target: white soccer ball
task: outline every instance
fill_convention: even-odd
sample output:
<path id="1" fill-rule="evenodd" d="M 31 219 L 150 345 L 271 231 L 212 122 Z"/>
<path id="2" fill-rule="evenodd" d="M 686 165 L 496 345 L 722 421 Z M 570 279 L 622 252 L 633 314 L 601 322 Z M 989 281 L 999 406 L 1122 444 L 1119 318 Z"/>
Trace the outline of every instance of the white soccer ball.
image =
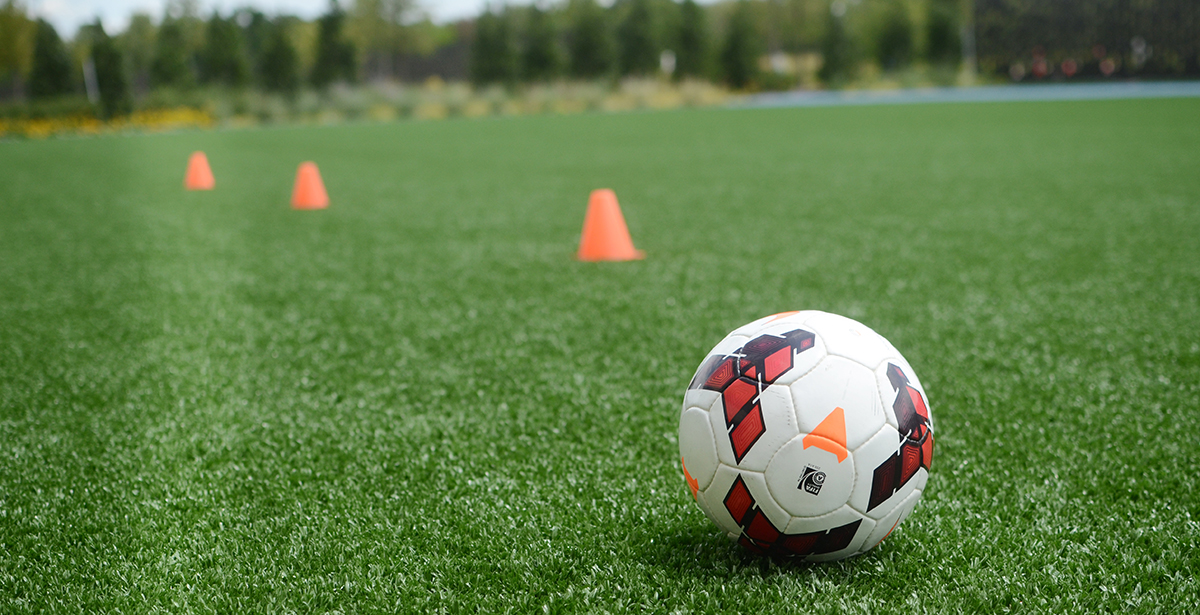
<path id="1" fill-rule="evenodd" d="M 926 485 L 933 452 L 933 424 L 926 394 L 911 366 L 885 338 L 855 320 L 819 311 L 800 311 L 768 316 L 736 329 L 715 346 L 698 369 L 684 397 L 678 436 L 685 480 L 700 509 L 725 533 L 753 552 L 821 561 L 841 559 L 868 551 L 889 535 L 916 506 Z"/>

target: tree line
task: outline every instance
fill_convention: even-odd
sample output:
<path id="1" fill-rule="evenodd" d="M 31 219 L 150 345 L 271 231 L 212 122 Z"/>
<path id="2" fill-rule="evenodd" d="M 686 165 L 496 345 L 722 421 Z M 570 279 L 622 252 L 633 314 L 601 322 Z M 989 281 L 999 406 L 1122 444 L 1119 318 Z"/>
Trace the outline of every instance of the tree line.
<path id="1" fill-rule="evenodd" d="M 883 71 L 900 70 L 915 63 L 955 70 L 976 37 L 982 72 L 1039 77 L 1083 75 L 1200 74 L 1200 5 L 1192 0 L 1098 0 L 1092 3 L 1026 0 L 720 0 L 702 5 L 693 0 L 616 0 L 605 6 L 594 0 L 541 0 L 490 5 L 476 18 L 439 26 L 423 16 L 417 0 L 333 0 L 320 17 L 309 21 L 290 15 L 267 15 L 252 8 L 201 14 L 197 0 L 168 0 L 163 17 L 156 22 L 145 14 L 134 14 L 123 32 L 109 33 L 98 20 L 66 38 L 49 23 L 31 16 L 21 0 L 0 0 L 0 100 L 50 100 L 88 95 L 104 116 L 119 115 L 154 91 L 186 91 L 199 86 L 258 89 L 290 96 L 304 88 L 321 89 L 338 82 L 417 79 L 436 74 L 447 80 L 468 79 L 478 85 L 514 85 L 567 79 L 592 80 L 651 75 L 719 81 L 733 88 L 777 88 L 795 85 L 785 61 L 802 55 L 819 60 L 818 80 L 834 87 L 872 64 Z"/>
<path id="2" fill-rule="evenodd" d="M 760 87 L 779 80 L 770 57 L 785 54 L 813 53 L 823 56 L 822 79 L 832 82 L 851 78 L 861 62 L 875 62 L 887 68 L 902 68 L 917 60 L 950 65 L 960 61 L 960 30 L 965 5 L 959 0 L 730 0 L 701 5 L 693 0 L 618 0 L 605 9 L 595 0 L 566 0 L 562 2 L 490 7 L 476 20 L 470 55 L 470 77 L 476 84 L 548 81 L 559 78 L 587 79 L 668 74 L 677 78 L 698 78 L 722 82 L 734 88 Z"/>
<path id="3" fill-rule="evenodd" d="M 196 0 L 169 0 L 162 19 L 156 23 L 146 14 L 134 14 L 123 32 L 108 33 L 99 21 L 82 28 L 68 41 L 46 21 L 30 17 L 20 0 L 4 0 L 0 8 L 0 98 L 37 100 L 85 93 L 98 97 L 103 116 L 127 112 L 132 100 L 158 90 L 185 91 L 196 86 L 249 87 L 290 95 L 305 87 L 323 88 L 332 83 L 414 77 L 412 66 L 424 60 L 427 71 L 447 79 L 469 79 L 478 85 L 531 83 L 565 79 L 589 80 L 662 74 L 723 82 L 734 88 L 784 87 L 764 60 L 769 54 L 824 54 L 823 80 L 831 82 L 850 77 L 860 62 L 873 59 L 887 67 L 900 67 L 919 59 L 956 63 L 959 0 L 758 0 L 725 0 L 700 5 L 693 0 L 618 0 L 604 7 L 595 0 L 558 0 L 487 7 L 477 18 L 440 26 L 422 17 L 417 0 L 355 0 L 344 6 L 333 0 L 322 17 L 308 21 L 289 15 L 270 16 L 251 8 L 201 14 Z"/>
<path id="4" fill-rule="evenodd" d="M 71 39 L 64 39 L 47 20 L 30 17 L 19 0 L 5 0 L 0 6 L 0 99 L 50 100 L 83 95 L 94 99 L 103 118 L 129 112 L 135 98 L 160 90 L 186 92 L 200 86 L 255 88 L 292 96 L 303 87 L 324 88 L 335 82 L 354 82 L 364 75 L 364 65 L 383 56 L 421 52 L 423 47 L 437 46 L 443 29 L 426 21 L 415 24 L 404 23 L 413 5 L 411 0 L 358 0 L 349 11 L 333 0 L 324 14 L 310 22 L 291 15 L 269 16 L 253 8 L 238 9 L 226 14 L 216 11 L 201 17 L 195 0 L 171 0 L 158 24 L 145 14 L 134 14 L 124 32 L 109 34 L 99 20 L 80 28 Z"/>

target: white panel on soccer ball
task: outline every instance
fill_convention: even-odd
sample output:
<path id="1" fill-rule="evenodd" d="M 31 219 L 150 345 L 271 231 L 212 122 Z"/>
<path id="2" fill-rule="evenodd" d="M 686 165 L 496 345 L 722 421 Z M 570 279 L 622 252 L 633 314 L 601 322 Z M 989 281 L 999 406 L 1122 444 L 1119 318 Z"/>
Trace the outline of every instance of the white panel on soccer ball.
<path id="1" fill-rule="evenodd" d="M 695 496 L 695 501 L 699 507 L 710 520 L 720 526 L 710 507 L 706 494 L 711 491 L 706 489 L 700 489 Z M 711 482 L 709 486 L 711 487 Z"/>
<path id="2" fill-rule="evenodd" d="M 732 355 L 745 344 L 748 338 L 732 334 L 722 340 L 704 357 L 689 383 L 689 388 L 685 391 L 683 408 L 694 407 L 709 408 L 720 396 L 720 392 L 700 387 L 703 383 L 695 382 L 700 372 L 708 363 L 713 356 L 723 356 Z"/>
<path id="3" fill-rule="evenodd" d="M 758 407 L 730 426 L 723 399 L 717 400 L 710 410 L 709 416 L 713 430 L 719 460 L 726 465 L 757 472 L 764 471 L 770 459 L 779 448 L 798 433 L 790 392 L 786 387 L 769 386 L 757 396 Z M 744 448 L 740 462 L 735 451 L 735 440 Z"/>
<path id="4" fill-rule="evenodd" d="M 766 387 L 758 397 L 765 430 L 745 453 L 740 462 L 736 464 L 738 468 L 759 472 L 765 471 L 768 464 L 782 446 L 798 434 L 792 399 L 787 387 L 773 385 Z M 732 445 L 732 441 L 727 436 L 726 440 Z M 730 431 L 730 436 L 734 436 L 734 431 Z"/>
<path id="5" fill-rule="evenodd" d="M 740 335 L 735 332 L 728 335 L 715 345 L 705 356 L 705 358 L 715 355 L 728 355 L 732 354 L 744 345 L 750 338 L 744 335 Z"/>
<path id="6" fill-rule="evenodd" d="M 785 528 L 790 520 L 790 516 L 771 498 L 762 474 L 757 472 L 739 471 L 721 463 L 710 487 L 703 493 L 710 517 L 723 532 L 741 534 L 742 527 L 734 520 L 726 505 L 726 500 L 729 496 L 737 478 L 741 477 L 753 501 L 753 505 L 762 511 L 776 529 Z"/>
<path id="7" fill-rule="evenodd" d="M 784 312 L 757 320 L 737 330 L 738 332 L 742 332 L 749 337 L 755 337 L 760 329 L 779 323 L 788 323 L 796 326 L 801 325 L 809 318 L 815 315 L 824 313 L 817 310 L 803 310 L 797 311 Z"/>
<path id="8" fill-rule="evenodd" d="M 875 369 L 877 374 L 884 374 L 884 383 L 887 383 L 886 374 L 886 367 L 888 362 L 896 363 L 900 367 L 901 367 L 908 378 L 910 384 L 924 392 L 924 388 L 919 377 L 913 369 L 910 363 L 897 350 L 886 357 L 884 362 Z M 889 385 L 888 390 L 892 390 Z"/>
<path id="9" fill-rule="evenodd" d="M 797 436 L 783 446 L 770 462 L 764 475 L 767 485 L 774 500 L 793 517 L 816 517 L 830 513 L 844 506 L 855 485 L 855 466 L 853 458 L 846 450 L 835 445 L 830 445 L 826 439 L 817 437 Z"/>
<path id="10" fill-rule="evenodd" d="M 915 507 L 923 494 L 920 490 L 915 490 L 902 502 L 877 522 L 874 529 L 864 542 L 860 551 L 864 552 L 877 546 L 898 527 L 902 524 L 904 520 Z"/>
<path id="11" fill-rule="evenodd" d="M 690 408 L 681 415 L 679 429 L 679 446 L 685 475 L 696 481 L 696 488 L 702 490 L 707 488 L 715 474 L 718 464 L 715 441 L 707 410 L 696 408 Z"/>
<path id="12" fill-rule="evenodd" d="M 784 338 L 788 333 L 799 330 L 814 334 L 813 346 L 798 352 L 792 352 L 791 367 L 785 371 L 772 382 L 776 385 L 788 385 L 810 372 L 826 355 L 825 345 L 820 336 L 815 334 L 812 328 L 802 325 L 799 320 L 793 317 L 766 325 L 748 339 L 752 340 L 764 335 L 771 335 Z"/>
<path id="13" fill-rule="evenodd" d="M 896 480 L 883 484 L 891 486 L 882 495 L 875 507 L 871 507 L 873 490 L 877 475 L 886 474 L 886 470 L 879 470 L 894 456 L 899 456 L 901 438 L 898 432 L 890 425 L 885 425 L 875 436 L 853 451 L 858 472 L 854 489 L 848 502 L 851 507 L 874 519 L 878 519 L 885 516 L 899 503 L 920 486 L 925 485 L 921 474 L 926 473 L 925 468 L 919 468 L 907 482 Z"/>
<path id="14" fill-rule="evenodd" d="M 802 318 L 796 320 L 796 316 L 802 314 L 802 312 L 782 312 L 757 319 L 734 330 L 730 335 L 742 335 L 749 338 L 757 335 L 760 328 L 768 325 L 772 323 L 786 320 L 795 321 L 796 325 L 804 321 Z"/>
<path id="15" fill-rule="evenodd" d="M 794 518 L 789 522 L 786 533 L 790 535 L 810 534 L 816 532 L 827 532 L 856 522 L 860 522 L 853 537 L 843 548 L 828 553 L 808 555 L 805 559 L 809 561 L 830 561 L 844 558 L 859 553 L 867 538 L 875 528 L 875 521 L 865 517 L 847 506 L 842 506 L 836 510 L 819 517 Z"/>
<path id="16" fill-rule="evenodd" d="M 886 410 L 887 422 L 898 429 L 898 419 L 895 414 L 894 405 L 897 397 L 901 392 L 898 385 L 903 386 L 905 381 L 920 393 L 929 415 L 929 426 L 933 429 L 934 420 L 928 404 L 928 397 L 915 372 L 906 360 L 898 355 L 893 355 L 886 358 L 875 370 L 875 380 Z M 893 365 L 899 369 L 903 377 L 898 374 L 889 374 Z"/>
<path id="17" fill-rule="evenodd" d="M 891 345 L 880 335 L 868 327 L 851 319 L 837 315 L 822 312 L 806 319 L 805 324 L 815 329 L 826 345 L 826 353 L 845 357 L 858 362 L 869 369 L 873 369 L 886 357 L 893 353 Z"/>
<path id="18" fill-rule="evenodd" d="M 853 451 L 860 468 L 856 480 L 855 487 L 848 503 L 854 509 L 865 515 L 870 502 L 875 470 L 899 451 L 900 436 L 894 427 L 889 424 L 883 427 L 871 438 Z M 873 518 L 878 518 L 884 511 Z"/>
<path id="19" fill-rule="evenodd" d="M 703 407 L 707 407 L 703 400 L 716 393 L 712 390 L 702 389 L 703 382 L 697 382 L 697 378 L 700 378 L 700 372 L 709 365 L 709 360 L 715 356 L 722 357 L 732 354 L 742 347 L 749 338 L 743 335 L 735 335 L 731 333 L 727 335 L 712 348 L 703 358 L 688 382 L 688 389 L 684 394 L 684 406 L 693 405 Z"/>
<path id="20" fill-rule="evenodd" d="M 700 388 L 696 389 L 690 389 L 686 390 L 684 397 L 683 410 L 694 407 L 706 409 L 711 408 L 714 403 L 720 396 L 720 392 L 707 389 Z"/>
<path id="21" fill-rule="evenodd" d="M 737 470 L 724 464 L 720 464 L 711 483 L 707 489 L 698 493 L 697 502 L 703 501 L 701 507 L 722 532 L 737 534 L 741 533 L 741 528 L 724 506 L 724 501 L 739 474 Z"/>
<path id="22" fill-rule="evenodd" d="M 720 463 L 736 468 L 738 464 L 735 457 L 729 435 L 729 428 L 726 422 L 723 402 L 718 398 L 709 411 L 709 418 L 714 436 L 714 443 Z"/>
<path id="23" fill-rule="evenodd" d="M 801 433 L 811 433 L 829 419 L 831 414 L 839 408 L 843 409 L 844 435 L 845 447 L 850 450 L 855 449 L 872 436 L 885 424 L 887 418 L 878 395 L 874 376 L 871 371 L 854 361 L 839 356 L 829 356 L 808 374 L 791 385 L 791 391 L 797 414 L 797 423 Z"/>
<path id="24" fill-rule="evenodd" d="M 740 472 L 742 477 L 755 501 L 756 506 L 761 510 L 776 529 L 781 531 L 790 523 L 791 516 L 772 498 L 763 474 L 758 472 Z"/>
<path id="25" fill-rule="evenodd" d="M 793 322 L 802 323 L 812 317 L 826 313 L 819 310 L 801 310 L 803 311 L 798 311 L 789 317 Z"/>

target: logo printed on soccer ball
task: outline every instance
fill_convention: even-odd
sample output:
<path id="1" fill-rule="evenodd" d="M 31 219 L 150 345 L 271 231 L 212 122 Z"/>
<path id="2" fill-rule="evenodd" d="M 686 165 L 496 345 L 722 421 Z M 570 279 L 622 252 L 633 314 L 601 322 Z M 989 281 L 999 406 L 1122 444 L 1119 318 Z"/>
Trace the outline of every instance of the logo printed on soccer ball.
<path id="1" fill-rule="evenodd" d="M 826 473 L 820 471 L 812 466 L 806 466 L 796 487 L 814 495 L 818 495 L 826 479 Z"/>
<path id="2" fill-rule="evenodd" d="M 716 354 L 707 358 L 690 384 L 688 389 L 706 389 L 720 392 L 730 441 L 736 460 L 740 462 L 766 431 L 759 396 L 765 388 L 773 383 L 793 367 L 795 355 L 813 347 L 815 343 L 815 333 L 797 328 L 780 336 L 769 334 L 756 337 L 730 355 Z"/>

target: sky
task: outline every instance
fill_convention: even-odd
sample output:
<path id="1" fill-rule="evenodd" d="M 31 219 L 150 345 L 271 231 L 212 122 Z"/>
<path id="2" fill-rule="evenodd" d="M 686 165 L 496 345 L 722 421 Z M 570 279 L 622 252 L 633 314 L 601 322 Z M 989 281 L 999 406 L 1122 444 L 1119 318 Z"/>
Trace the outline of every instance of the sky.
<path id="1" fill-rule="evenodd" d="M 25 0 L 25 4 L 34 16 L 43 18 L 52 23 L 64 38 L 72 38 L 80 25 L 93 22 L 98 16 L 106 29 L 111 33 L 123 31 L 128 23 L 130 15 L 136 12 L 148 12 L 156 22 L 161 18 L 167 0 Z M 251 6 L 267 14 L 286 13 L 310 19 L 319 15 L 328 7 L 328 0 L 199 0 L 201 15 L 207 15 L 215 8 L 226 14 L 233 8 Z M 447 22 L 476 15 L 482 10 L 486 0 L 418 0 L 418 5 L 437 22 Z M 528 0 L 514 0 L 510 4 L 525 4 Z M 349 6 L 353 0 L 342 0 L 342 6 Z"/>

